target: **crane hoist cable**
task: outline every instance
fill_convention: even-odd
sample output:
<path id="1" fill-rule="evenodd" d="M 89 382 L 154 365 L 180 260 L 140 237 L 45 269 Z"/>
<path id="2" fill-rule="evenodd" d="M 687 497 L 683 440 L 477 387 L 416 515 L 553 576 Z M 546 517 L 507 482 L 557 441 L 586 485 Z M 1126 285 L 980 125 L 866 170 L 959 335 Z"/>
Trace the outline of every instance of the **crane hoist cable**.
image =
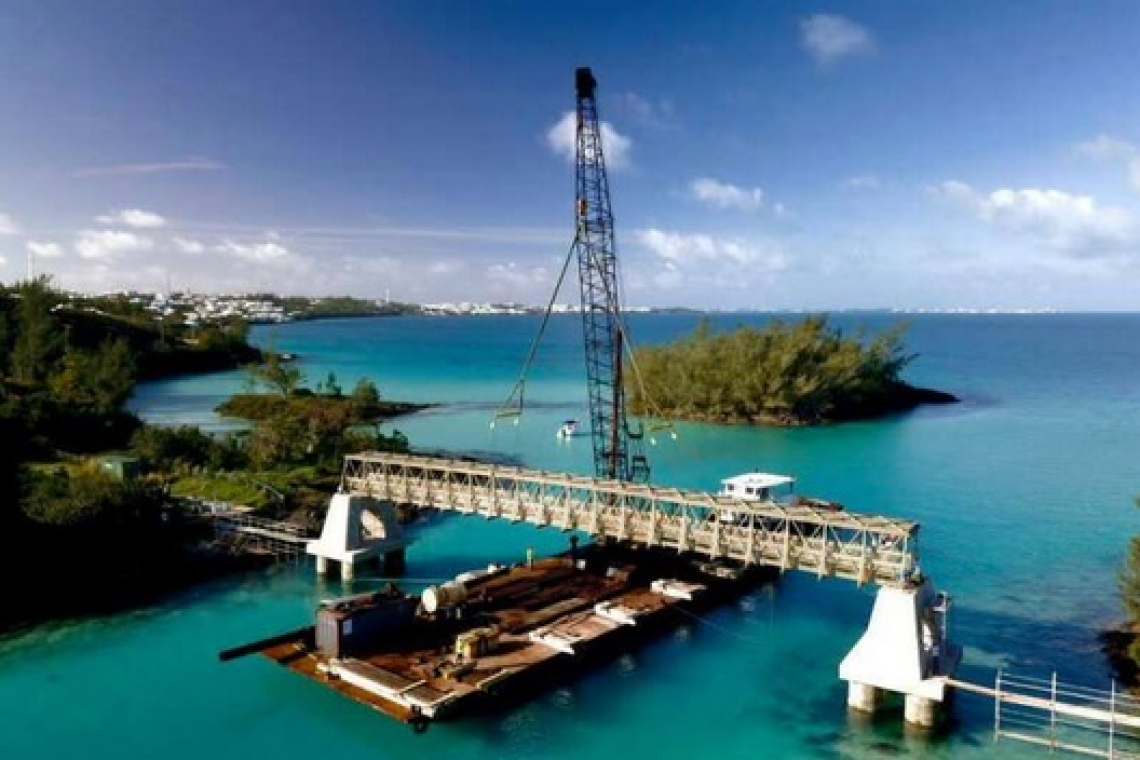
<path id="1" fill-rule="evenodd" d="M 557 281 L 539 327 L 531 343 L 520 375 L 508 396 L 496 411 L 489 425 L 494 430 L 499 419 L 513 419 L 516 425 L 525 407 L 525 389 L 528 375 L 536 356 L 570 264 L 573 258 L 578 240 L 576 235 L 567 252 Z M 624 320 L 618 317 L 618 328 L 622 333 L 624 350 L 649 416 L 658 420 L 647 425 L 651 443 L 656 443 L 651 434 L 667 430 L 673 439 L 678 438 L 674 424 L 666 419 L 664 413 L 649 394 L 635 355 L 633 343 Z"/>
<path id="2" fill-rule="evenodd" d="M 664 413 L 648 392 L 642 373 L 636 359 L 634 347 L 624 320 L 619 317 L 617 321 L 618 328 L 622 335 L 624 350 L 644 405 L 646 414 L 641 416 L 655 419 L 646 425 L 645 431 L 649 434 L 650 443 L 655 445 L 656 441 L 652 433 L 659 432 L 668 432 L 674 441 L 678 436 L 675 426 L 670 420 L 666 419 Z"/>
<path id="3" fill-rule="evenodd" d="M 611 282 L 604 280 L 602 284 L 605 298 L 614 317 L 614 321 L 621 338 L 622 351 L 628 361 L 645 407 L 646 414 L 640 416 L 655 418 L 657 421 L 650 422 L 636 434 L 627 430 L 627 435 L 638 435 L 648 433 L 651 444 L 657 443 L 652 433 L 667 431 L 675 441 L 677 437 L 676 429 L 672 422 L 666 419 L 662 411 L 649 394 L 635 356 L 635 348 L 619 304 L 619 290 L 623 288 L 622 282 Z M 621 270 L 615 268 L 616 277 L 621 277 Z"/>
<path id="4" fill-rule="evenodd" d="M 578 239 L 576 234 L 569 247 L 558 278 L 538 329 L 532 341 L 519 378 L 508 396 L 496 411 L 489 425 L 493 430 L 498 420 L 506 418 L 513 419 L 516 425 L 523 411 L 525 400 L 525 389 L 527 377 L 548 324 L 570 264 L 573 259 Z"/>
<path id="5" fill-rule="evenodd" d="M 578 261 L 590 423 L 596 476 L 645 483 L 649 477 L 649 464 L 640 444 L 647 427 L 639 422 L 635 431 L 627 416 L 622 370 L 626 355 L 643 396 L 648 399 L 642 374 L 637 367 L 627 329 L 621 319 L 619 275 L 608 180 L 603 153 L 602 123 L 598 117 L 596 95 L 597 81 L 589 67 L 578 67 L 575 71 L 577 125 L 575 159 L 575 197 L 576 231 L 553 293 L 516 384 L 489 424 L 493 430 L 498 419 L 511 418 L 517 424 L 524 408 L 527 378 L 572 257 Z M 647 400 L 646 409 L 652 411 L 657 408 Z M 653 426 L 653 430 L 672 426 Z"/>

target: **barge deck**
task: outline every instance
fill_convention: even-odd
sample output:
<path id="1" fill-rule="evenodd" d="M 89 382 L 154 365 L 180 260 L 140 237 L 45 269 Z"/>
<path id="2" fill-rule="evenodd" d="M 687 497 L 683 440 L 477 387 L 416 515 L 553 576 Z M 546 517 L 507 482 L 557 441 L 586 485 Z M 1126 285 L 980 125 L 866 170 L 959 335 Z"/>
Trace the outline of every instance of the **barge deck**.
<path id="1" fill-rule="evenodd" d="M 257 652 L 295 672 L 422 731 L 432 721 L 494 704 L 512 695 L 548 687 L 600 656 L 617 653 L 685 620 L 684 612 L 710 607 L 758 583 L 766 573 L 757 569 L 694 563 L 670 552 L 591 545 L 577 551 L 507 567 L 495 565 L 457 576 L 455 580 L 425 589 L 421 598 L 411 597 L 390 585 L 385 591 L 321 602 L 315 625 L 231 650 L 232 656 Z"/>

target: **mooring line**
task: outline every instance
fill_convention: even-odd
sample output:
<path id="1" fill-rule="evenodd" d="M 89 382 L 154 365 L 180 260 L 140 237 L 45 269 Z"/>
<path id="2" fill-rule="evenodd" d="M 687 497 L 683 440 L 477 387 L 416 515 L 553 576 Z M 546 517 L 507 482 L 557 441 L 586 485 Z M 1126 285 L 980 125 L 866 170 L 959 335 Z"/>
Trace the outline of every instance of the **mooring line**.
<path id="1" fill-rule="evenodd" d="M 748 643 L 757 644 L 763 643 L 763 640 L 758 638 L 739 633 L 722 625 L 684 609 L 680 607 L 674 608 L 684 615 L 700 623 L 718 630 L 725 635 L 731 636 Z"/>

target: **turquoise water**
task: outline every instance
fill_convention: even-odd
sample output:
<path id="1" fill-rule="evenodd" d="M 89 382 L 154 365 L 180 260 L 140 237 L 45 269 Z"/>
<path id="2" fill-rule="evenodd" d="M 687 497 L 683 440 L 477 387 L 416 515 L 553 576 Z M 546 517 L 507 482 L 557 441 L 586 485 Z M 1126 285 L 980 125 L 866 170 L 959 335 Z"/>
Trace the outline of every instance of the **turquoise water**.
<path id="1" fill-rule="evenodd" d="M 0 758 L 305 758 L 332 752 L 372 758 L 608 758 L 639 752 L 659 758 L 1034 757 L 1040 752 L 992 739 L 992 704 L 962 694 L 951 735 L 933 740 L 905 732 L 894 718 L 867 724 L 848 718 L 836 666 L 867 622 L 874 591 L 794 574 L 572 683 L 499 715 L 434 727 L 422 737 L 256 657 L 219 665 L 216 651 L 307 622 L 316 598 L 343 590 L 319 586 L 305 569 L 282 568 L 267 576 L 251 576 L 202 587 L 158 607 L 99 620 L 43 627 L 0 642 Z M 1128 536 L 1139 531 L 1140 468 L 1136 455 L 1140 416 L 1140 315 L 924 315 L 912 317 L 907 346 L 921 355 L 906 373 L 910 381 L 957 393 L 964 402 L 874 422 L 798 431 L 680 424 L 676 441 L 663 434 L 649 450 L 657 483 L 712 490 L 722 477 L 755 468 L 796 474 L 800 492 L 838 499 L 853 509 L 914 518 L 922 523 L 922 567 L 954 596 L 951 633 L 966 649 L 965 675 L 989 682 L 996 667 L 1107 688 L 1108 678 L 1095 633 L 1119 617 L 1114 581 Z M 537 467 L 587 472 L 591 465 L 588 437 L 559 441 L 554 432 L 565 417 L 586 417 L 578 318 L 556 317 L 527 383 L 528 406 L 518 425 L 487 423 L 517 378 L 537 320 L 519 317 L 370 319 L 303 323 L 256 330 L 255 339 L 298 354 L 310 383 L 334 372 L 345 389 L 367 374 L 388 398 L 439 403 L 437 408 L 392 422 L 420 448 L 490 454 Z M 518 561 L 530 546 L 543 553 L 565 548 L 562 533 L 454 517 L 418 524 L 407 575 L 419 581 L 442 577 L 491 561 Z M 224 428 L 211 409 L 244 382 L 239 372 L 153 384 L 139 390 L 133 404 L 148 419 Z M 637 342 L 656 342 L 693 328 L 696 316 L 634 314 L 630 326 Z M 835 318 L 845 328 L 887 326 L 897 318 L 873 314 Z M 725 327 L 766 316 L 717 317 Z"/>

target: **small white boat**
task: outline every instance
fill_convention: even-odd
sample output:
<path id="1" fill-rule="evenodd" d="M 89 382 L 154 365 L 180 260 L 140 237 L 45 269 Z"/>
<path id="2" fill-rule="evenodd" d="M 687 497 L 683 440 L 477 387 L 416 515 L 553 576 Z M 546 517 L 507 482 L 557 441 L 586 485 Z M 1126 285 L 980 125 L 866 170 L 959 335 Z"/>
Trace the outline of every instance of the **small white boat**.
<path id="1" fill-rule="evenodd" d="M 577 432 L 577 421 L 572 419 L 565 421 L 557 431 L 557 436 L 560 438 L 566 438 L 574 436 Z"/>

